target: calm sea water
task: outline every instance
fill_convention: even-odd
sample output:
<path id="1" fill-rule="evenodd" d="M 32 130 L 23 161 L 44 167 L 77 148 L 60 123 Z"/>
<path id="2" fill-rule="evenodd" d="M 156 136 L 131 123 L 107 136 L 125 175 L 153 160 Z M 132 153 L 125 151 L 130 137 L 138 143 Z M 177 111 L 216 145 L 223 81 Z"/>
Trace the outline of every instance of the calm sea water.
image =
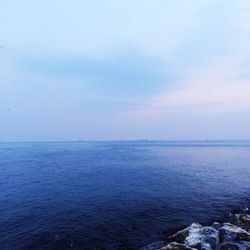
<path id="1" fill-rule="evenodd" d="M 164 230 L 185 225 L 195 221 L 204 222 L 219 218 L 234 207 L 240 206 L 247 202 L 250 192 L 250 142 L 245 141 L 223 142 L 154 142 L 133 141 L 129 142 L 84 142 L 38 143 L 0 143 L 0 249 L 135 249 L 160 238 Z"/>

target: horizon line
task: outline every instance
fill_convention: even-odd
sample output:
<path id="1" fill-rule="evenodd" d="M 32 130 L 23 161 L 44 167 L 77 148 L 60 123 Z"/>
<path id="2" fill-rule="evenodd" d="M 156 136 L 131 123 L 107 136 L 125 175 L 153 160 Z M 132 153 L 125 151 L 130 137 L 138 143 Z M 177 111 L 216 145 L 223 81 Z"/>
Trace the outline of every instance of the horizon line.
<path id="1" fill-rule="evenodd" d="M 0 141 L 0 143 L 67 143 L 72 142 L 76 143 L 87 142 L 223 142 L 250 141 L 250 139 L 85 139 L 77 139 L 75 140 L 43 140 L 45 141 L 38 140 L 18 141 Z"/>

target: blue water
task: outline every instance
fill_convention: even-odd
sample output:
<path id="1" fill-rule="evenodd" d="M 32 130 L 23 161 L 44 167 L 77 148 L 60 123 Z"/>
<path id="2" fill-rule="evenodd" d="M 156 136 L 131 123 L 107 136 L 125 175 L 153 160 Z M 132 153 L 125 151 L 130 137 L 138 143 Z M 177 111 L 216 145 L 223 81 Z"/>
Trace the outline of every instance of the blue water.
<path id="1" fill-rule="evenodd" d="M 228 211 L 235 207 L 240 206 L 248 199 L 250 192 L 250 142 L 246 141 L 218 142 L 170 142 L 132 141 L 130 142 L 71 142 L 49 143 L 0 143 L 0 249 L 135 249 L 160 238 L 164 230 L 185 225 L 195 221 L 204 222 L 222 217 Z"/>

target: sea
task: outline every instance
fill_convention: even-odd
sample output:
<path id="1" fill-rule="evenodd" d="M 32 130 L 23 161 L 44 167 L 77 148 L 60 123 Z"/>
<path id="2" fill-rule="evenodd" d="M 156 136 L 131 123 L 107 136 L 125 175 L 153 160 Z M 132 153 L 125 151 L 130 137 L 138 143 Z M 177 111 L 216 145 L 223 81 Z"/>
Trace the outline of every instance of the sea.
<path id="1" fill-rule="evenodd" d="M 137 141 L 86 141 L 64 142 L 48 142 L 0 143 L 0 249 L 40 249 L 85 249 L 89 250 L 106 249 L 136 249 L 162 238 L 163 232 L 188 225 L 193 222 L 208 223 L 212 221 L 219 220 L 235 208 L 248 206 L 250 202 L 250 141 L 155 141 L 139 140 Z"/>

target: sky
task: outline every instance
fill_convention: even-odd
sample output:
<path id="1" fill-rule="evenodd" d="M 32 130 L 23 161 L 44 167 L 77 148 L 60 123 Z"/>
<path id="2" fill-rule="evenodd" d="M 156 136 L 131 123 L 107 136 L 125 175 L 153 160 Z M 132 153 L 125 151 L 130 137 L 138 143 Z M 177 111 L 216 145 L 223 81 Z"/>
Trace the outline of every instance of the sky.
<path id="1" fill-rule="evenodd" d="M 206 140 L 229 139 L 250 139 L 250 2 L 246 0 L 128 0 L 124 1 L 110 0 L 45 0 L 41 1 L 25 0 L 2 0 L 0 11 L 0 141 L 55 141 L 78 140 L 128 140 L 141 139 L 164 140 Z"/>

